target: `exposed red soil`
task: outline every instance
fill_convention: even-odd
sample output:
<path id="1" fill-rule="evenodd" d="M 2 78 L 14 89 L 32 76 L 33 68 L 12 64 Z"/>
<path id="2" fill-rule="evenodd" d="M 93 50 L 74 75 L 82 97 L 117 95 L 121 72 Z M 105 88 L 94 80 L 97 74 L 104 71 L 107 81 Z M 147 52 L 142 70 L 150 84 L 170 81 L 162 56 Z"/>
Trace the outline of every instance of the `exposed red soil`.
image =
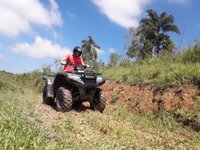
<path id="1" fill-rule="evenodd" d="M 127 106 L 129 110 L 137 113 L 141 113 L 145 114 L 153 111 L 164 110 L 169 111 L 175 108 L 181 108 L 185 111 L 189 111 L 193 109 L 196 105 L 199 98 L 199 94 L 198 89 L 196 86 L 192 85 L 187 85 L 177 88 L 173 88 L 165 91 L 157 90 L 153 87 L 149 85 L 142 86 L 138 85 L 130 85 L 108 81 L 107 81 L 105 85 L 102 87 L 104 91 L 108 103 L 119 103 Z"/>
<path id="2" fill-rule="evenodd" d="M 188 112 L 196 108 L 198 102 L 200 98 L 199 93 L 200 93 L 197 87 L 193 85 L 187 85 L 177 88 L 170 89 L 165 91 L 157 90 L 153 87 L 149 85 L 144 86 L 136 85 L 131 85 L 109 81 L 107 81 L 102 87 L 108 104 L 112 104 L 116 103 L 121 105 L 126 108 L 130 111 L 136 113 L 147 114 L 151 112 L 156 112 L 160 110 L 164 110 L 169 111 L 173 109 L 180 108 L 187 112 Z M 52 107 L 47 105 L 42 104 L 40 99 L 36 105 L 36 110 L 39 115 L 37 116 L 42 116 L 41 121 L 42 124 L 49 125 L 60 120 L 65 117 L 65 113 L 59 112 L 55 113 L 56 110 Z M 80 108 L 74 108 L 75 111 L 70 112 L 74 117 L 78 115 L 83 115 L 88 108 L 90 107 L 88 102 L 84 102 Z"/>
<path id="3" fill-rule="evenodd" d="M 107 107 L 109 107 L 109 104 L 113 104 L 116 103 L 127 109 L 128 111 L 139 114 L 147 114 L 153 112 L 158 112 L 161 110 L 170 111 L 174 109 L 181 109 L 186 112 L 190 112 L 190 111 L 199 109 L 198 105 L 200 98 L 200 93 L 198 87 L 191 85 L 186 85 L 178 88 L 174 88 L 167 90 L 163 91 L 149 85 L 142 86 L 138 85 L 130 85 L 122 83 L 118 83 L 110 81 L 107 81 L 101 88 L 103 89 L 107 102 Z M 53 107 L 46 105 L 42 104 L 41 98 L 36 105 L 36 115 L 40 122 L 39 126 L 45 127 L 50 126 L 66 119 L 66 113 L 58 112 Z M 175 113 L 174 116 L 177 120 L 177 121 L 181 123 L 185 126 L 189 126 L 199 133 L 200 127 L 199 122 L 193 119 L 188 118 Z M 90 108 L 90 105 L 87 101 L 80 106 L 73 108 L 73 110 L 69 112 L 71 117 L 82 117 L 87 116 Z M 48 138 L 55 135 L 50 134 Z"/>

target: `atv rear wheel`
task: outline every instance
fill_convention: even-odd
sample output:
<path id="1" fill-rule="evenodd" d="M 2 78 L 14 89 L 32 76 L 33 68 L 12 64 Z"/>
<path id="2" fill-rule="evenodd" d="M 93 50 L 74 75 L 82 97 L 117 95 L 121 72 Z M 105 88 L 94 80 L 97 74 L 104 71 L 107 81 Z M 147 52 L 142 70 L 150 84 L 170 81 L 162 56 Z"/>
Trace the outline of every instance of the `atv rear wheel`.
<path id="1" fill-rule="evenodd" d="M 72 96 L 71 92 L 67 89 L 63 88 L 65 87 L 60 87 L 57 92 L 56 97 L 56 107 L 58 111 L 64 111 L 62 112 L 69 111 L 70 111 L 72 107 Z"/>
<path id="2" fill-rule="evenodd" d="M 106 106 L 106 102 L 103 92 L 100 88 L 97 88 L 95 94 L 94 98 L 90 103 L 91 108 L 96 111 L 96 110 L 101 112 L 101 114 L 104 110 Z"/>
<path id="3" fill-rule="evenodd" d="M 53 105 L 54 103 L 53 99 L 51 97 L 47 97 L 47 92 L 46 85 L 43 90 L 43 103 L 49 105 Z"/>

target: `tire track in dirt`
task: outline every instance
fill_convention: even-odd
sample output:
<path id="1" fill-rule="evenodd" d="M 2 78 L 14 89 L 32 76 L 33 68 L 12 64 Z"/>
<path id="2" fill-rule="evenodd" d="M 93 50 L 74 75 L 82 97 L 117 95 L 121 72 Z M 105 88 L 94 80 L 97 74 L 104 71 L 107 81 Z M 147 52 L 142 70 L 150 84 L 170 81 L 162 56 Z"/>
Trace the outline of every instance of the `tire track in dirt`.
<path id="1" fill-rule="evenodd" d="M 57 122 L 59 122 L 67 118 L 65 117 L 68 116 L 73 117 L 80 116 L 84 116 L 88 111 L 92 111 L 89 107 L 89 103 L 86 102 L 84 103 L 80 106 L 73 107 L 71 111 L 69 112 L 60 112 L 56 110 L 55 106 L 50 106 L 42 103 L 42 99 L 40 99 L 36 104 L 35 109 L 36 107 L 36 113 L 39 117 L 41 120 L 42 125 L 46 125 L 45 126 L 51 125 Z"/>

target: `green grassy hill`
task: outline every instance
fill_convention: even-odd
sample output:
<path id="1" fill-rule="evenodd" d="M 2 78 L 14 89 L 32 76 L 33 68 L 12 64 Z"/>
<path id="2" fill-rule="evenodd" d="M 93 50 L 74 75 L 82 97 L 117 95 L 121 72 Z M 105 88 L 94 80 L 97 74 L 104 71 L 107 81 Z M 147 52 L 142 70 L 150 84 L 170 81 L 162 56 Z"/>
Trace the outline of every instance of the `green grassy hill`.
<path id="1" fill-rule="evenodd" d="M 127 109 L 127 106 L 120 103 L 113 104 L 108 101 L 106 110 L 103 113 L 95 112 L 87 108 L 81 109 L 76 109 L 66 113 L 57 112 L 54 108 L 42 104 L 42 88 L 44 83 L 42 80 L 42 73 L 37 72 L 22 74 L 13 74 L 4 72 L 0 72 L 0 149 L 4 149 L 8 150 L 13 149 L 36 149 L 40 150 L 49 149 L 103 149 L 178 149 L 200 149 L 200 145 L 199 124 L 199 106 L 191 112 L 184 112 L 180 109 L 176 109 L 175 111 L 167 112 L 163 110 L 146 115 L 132 112 Z M 198 52 L 193 49 L 180 54 L 174 58 L 167 57 L 151 60 L 141 61 L 132 64 L 121 66 L 116 66 L 109 68 L 100 68 L 100 71 L 104 73 L 106 77 L 111 80 L 133 84 L 150 84 L 156 87 L 162 87 L 164 91 L 172 87 L 190 84 L 199 85 L 200 69 L 199 59 L 191 57 Z M 200 100 L 196 99 L 198 106 Z M 194 129 L 193 125 L 197 127 Z M 179 121 L 175 118 L 179 118 Z M 173 113 L 178 111 L 178 113 Z"/>
<path id="2" fill-rule="evenodd" d="M 188 127 L 185 127 L 175 121 L 173 117 L 166 113 L 163 113 L 159 115 L 144 115 L 134 114 L 128 111 L 123 105 L 117 104 L 107 104 L 107 107 L 104 113 L 95 112 L 89 109 L 81 110 L 72 110 L 71 112 L 65 113 L 58 112 L 50 107 L 42 104 L 41 94 L 36 90 L 22 87 L 17 90 L 13 90 L 8 87 L 7 90 L 1 89 L 0 104 L 0 122 L 1 126 L 0 131 L 0 149 L 81 149 L 149 149 L 199 149 L 200 145 L 200 138 L 199 133 Z"/>
<path id="3" fill-rule="evenodd" d="M 135 84 L 141 83 L 142 84 L 152 84 L 159 87 L 168 88 L 176 86 L 180 86 L 184 84 L 191 83 L 196 85 L 200 85 L 200 45 L 198 42 L 196 45 L 190 46 L 186 49 L 180 52 L 173 56 L 164 54 L 155 59 L 152 59 L 140 60 L 134 63 L 125 64 L 120 66 L 114 66 L 110 68 L 104 68 L 100 69 L 108 78 L 113 80 Z"/>

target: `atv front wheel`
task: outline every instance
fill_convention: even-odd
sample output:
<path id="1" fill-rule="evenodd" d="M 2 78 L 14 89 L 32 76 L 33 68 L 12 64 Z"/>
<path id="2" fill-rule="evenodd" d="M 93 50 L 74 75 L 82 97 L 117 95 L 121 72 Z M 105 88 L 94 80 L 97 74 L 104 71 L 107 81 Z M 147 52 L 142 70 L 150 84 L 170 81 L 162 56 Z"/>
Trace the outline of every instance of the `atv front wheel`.
<path id="1" fill-rule="evenodd" d="M 69 111 L 70 111 L 72 107 L 72 96 L 71 92 L 67 89 L 63 88 L 65 87 L 60 87 L 57 92 L 56 97 L 56 107 L 58 111 L 64 111 L 62 112 Z"/>
<path id="2" fill-rule="evenodd" d="M 90 103 L 91 108 L 94 110 L 100 111 L 102 113 L 104 110 L 106 106 L 106 102 L 103 92 L 100 88 L 97 88 L 94 98 Z"/>
<path id="3" fill-rule="evenodd" d="M 53 99 L 51 97 L 47 97 L 47 90 L 46 85 L 43 90 L 43 103 L 49 105 L 53 105 L 54 103 Z"/>

